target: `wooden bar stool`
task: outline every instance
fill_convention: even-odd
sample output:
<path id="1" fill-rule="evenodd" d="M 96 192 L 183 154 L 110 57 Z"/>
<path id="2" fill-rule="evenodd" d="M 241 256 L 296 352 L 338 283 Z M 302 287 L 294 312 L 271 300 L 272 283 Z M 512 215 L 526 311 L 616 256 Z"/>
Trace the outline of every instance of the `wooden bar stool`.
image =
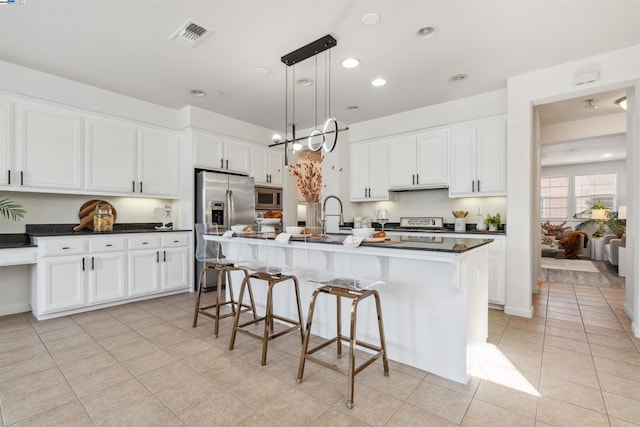
<path id="1" fill-rule="evenodd" d="M 199 223 L 195 225 L 197 241 L 196 250 L 196 258 L 204 264 L 199 277 L 193 324 L 194 329 L 197 325 L 198 317 L 201 314 L 214 319 L 214 334 L 217 339 L 219 332 L 219 320 L 245 312 L 251 311 L 255 320 L 257 316 L 252 290 L 249 283 L 248 291 L 250 304 L 243 303 L 242 294 L 238 300 L 234 300 L 231 272 L 240 271 L 244 273 L 246 279 L 249 275 L 248 270 L 234 266 L 234 261 L 223 257 L 220 242 L 216 241 L 205 241 L 204 234 L 217 234 L 217 226 L 213 224 L 203 224 Z M 216 298 L 213 304 L 205 306 L 200 306 L 203 282 L 207 270 L 213 270 L 217 272 Z M 229 300 L 225 301 L 222 292 L 222 285 L 225 277 L 229 294 Z M 228 304 L 231 309 L 231 313 L 220 314 L 220 308 Z"/>
<path id="2" fill-rule="evenodd" d="M 382 356 L 384 375 L 389 376 L 389 371 L 381 308 L 379 292 L 369 289 L 360 289 L 352 285 L 361 285 L 360 281 L 340 278 L 329 281 L 335 283 L 319 287 L 314 292 L 311 297 L 297 379 L 298 384 L 302 382 L 306 360 L 310 361 L 348 376 L 347 408 L 352 409 L 354 401 L 354 384 L 355 376 Z M 320 294 L 336 296 L 337 330 L 337 335 L 333 338 L 326 340 L 310 349 L 308 348 L 316 300 Z M 357 340 L 356 332 L 357 309 L 360 302 L 372 295 L 375 299 L 380 345 L 374 345 Z M 337 346 L 337 358 L 342 357 L 342 341 L 347 341 L 350 346 L 349 350 L 348 371 L 323 361 L 313 356 L 314 353 L 335 342 Z M 350 333 L 348 337 L 342 335 L 341 308 L 341 298 L 348 298 L 352 300 L 350 315 Z M 356 346 L 364 347 L 375 352 L 371 357 L 358 366 L 355 365 L 355 354 Z M 379 282 L 370 282 L 368 288 L 374 284 Z"/>
<path id="3" fill-rule="evenodd" d="M 276 274 L 265 271 L 258 271 L 263 268 L 255 267 L 257 271 L 245 277 L 241 285 L 239 293 L 239 300 L 242 300 L 246 287 L 251 293 L 251 282 L 253 278 L 267 283 L 268 287 L 265 315 L 240 324 L 240 311 L 236 312 L 229 346 L 229 350 L 233 350 L 237 331 L 262 341 L 262 348 L 261 365 L 265 366 L 267 359 L 268 342 L 274 339 L 299 329 L 302 342 L 304 336 L 303 329 L 302 311 L 300 299 L 299 284 L 296 276 L 277 273 Z M 293 283 L 297 308 L 298 319 L 291 319 L 278 315 L 273 312 L 273 290 L 275 286 L 290 281 Z M 264 327 L 262 336 L 245 329 L 248 326 L 252 325 L 264 321 Z M 274 332 L 274 319 L 289 325 L 287 328 Z"/>

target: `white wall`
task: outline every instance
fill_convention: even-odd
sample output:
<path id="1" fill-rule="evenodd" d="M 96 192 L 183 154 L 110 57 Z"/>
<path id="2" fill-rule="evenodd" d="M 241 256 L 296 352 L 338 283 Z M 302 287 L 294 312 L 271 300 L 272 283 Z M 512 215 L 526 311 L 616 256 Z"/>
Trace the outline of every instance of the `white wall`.
<path id="1" fill-rule="evenodd" d="M 368 216 L 374 220 L 378 209 L 387 209 L 390 217 L 390 222 L 399 222 L 401 216 L 430 216 L 443 217 L 445 223 L 454 223 L 454 218 L 451 210 L 465 210 L 469 212 L 466 223 L 471 224 L 477 223 L 476 213 L 479 208 L 483 218 L 489 213 L 493 215 L 499 212 L 504 223 L 508 223 L 505 197 L 449 198 L 447 189 L 426 190 L 398 192 L 396 201 L 370 202 L 356 203 L 355 214 L 359 214 L 364 217 Z"/>
<path id="2" fill-rule="evenodd" d="M 545 144 L 589 138 L 600 136 L 606 136 L 614 134 L 621 134 L 626 132 L 626 112 L 585 119 L 546 125 L 541 127 L 541 143 Z"/>
<path id="3" fill-rule="evenodd" d="M 533 271 L 532 260 L 538 247 L 534 242 L 540 240 L 531 225 L 537 222 L 534 214 L 537 210 L 531 193 L 537 178 L 533 170 L 539 160 L 533 154 L 535 139 L 532 106 L 597 93 L 609 90 L 637 85 L 640 74 L 640 45 L 631 47 L 533 72 L 508 79 L 507 169 L 507 209 L 510 220 L 507 238 L 507 302 L 505 308 L 506 313 L 529 317 L 533 314 L 531 294 L 537 273 Z M 572 84 L 574 74 L 594 69 L 600 72 L 600 80 L 590 85 L 577 87 Z M 637 204 L 634 200 L 630 215 L 633 222 L 640 220 Z M 639 188 L 640 180 L 635 173 L 629 182 L 629 188 Z M 635 277 L 627 277 L 627 283 L 637 289 L 638 285 Z M 638 261 L 635 255 L 634 270 L 638 270 Z M 639 120 L 637 111 L 631 113 L 635 120 Z M 637 314 L 638 303 L 636 295 L 634 309 Z M 640 329 L 636 324 L 635 334 L 640 336 Z M 634 163 L 635 167 L 629 170 L 639 169 L 640 163 Z M 633 140 L 638 144 L 637 135 L 632 135 Z"/>
<path id="4" fill-rule="evenodd" d="M 83 203 L 96 198 L 88 195 L 43 194 L 39 193 L 14 192 L 2 192 L 1 197 L 8 197 L 17 203 L 21 204 L 27 211 L 25 218 L 17 222 L 6 219 L 0 217 L 0 233 L 25 233 L 25 224 L 70 224 L 77 225 L 79 221 L 79 210 Z M 172 200 L 140 198 L 114 197 L 101 197 L 97 198 L 111 203 L 117 212 L 117 223 L 159 222 L 152 213 L 156 207 L 161 207 L 165 204 L 172 204 Z M 181 215 L 180 209 L 176 207 L 175 212 L 176 220 Z"/>

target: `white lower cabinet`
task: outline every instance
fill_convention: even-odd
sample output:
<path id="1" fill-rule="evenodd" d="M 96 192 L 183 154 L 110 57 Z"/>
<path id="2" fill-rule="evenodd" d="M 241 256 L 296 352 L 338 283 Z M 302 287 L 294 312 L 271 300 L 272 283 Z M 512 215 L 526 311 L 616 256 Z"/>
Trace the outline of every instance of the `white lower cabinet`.
<path id="1" fill-rule="evenodd" d="M 36 239 L 38 244 L 37 274 L 32 287 L 32 309 L 36 318 L 47 318 L 87 310 L 107 304 L 124 303 L 131 299 L 190 289 L 191 243 L 191 232 L 174 232 L 161 235 L 157 233 L 147 233 L 131 235 L 55 237 L 44 237 Z"/>

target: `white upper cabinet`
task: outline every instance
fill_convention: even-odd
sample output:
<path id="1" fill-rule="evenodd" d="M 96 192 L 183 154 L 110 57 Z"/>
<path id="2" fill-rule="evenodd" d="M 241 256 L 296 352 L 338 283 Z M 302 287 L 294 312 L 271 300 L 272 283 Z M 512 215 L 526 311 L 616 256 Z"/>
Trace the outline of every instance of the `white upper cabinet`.
<path id="1" fill-rule="evenodd" d="M 12 104 L 9 102 L 4 100 L 0 100 L 0 186 L 6 186 L 13 183 L 13 179 L 11 175 L 13 171 L 13 165 L 14 159 L 12 147 L 12 118 Z"/>
<path id="2" fill-rule="evenodd" d="M 31 104 L 17 104 L 16 109 L 16 164 L 15 179 L 17 185 L 28 188 L 79 190 L 83 189 L 83 155 L 84 151 L 83 130 L 83 119 L 79 114 L 65 110 L 51 107 Z"/>
<path id="3" fill-rule="evenodd" d="M 389 200 L 388 183 L 387 141 L 380 141 L 379 142 L 359 143 L 354 143 L 350 145 L 350 201 L 364 201 Z"/>
<path id="4" fill-rule="evenodd" d="M 416 136 L 407 136 L 388 141 L 389 177 L 389 189 L 418 189 L 448 186 L 448 131 L 435 131 L 420 134 Z"/>
<path id="5" fill-rule="evenodd" d="M 250 176 L 254 177 L 255 181 L 255 184 L 260 185 L 282 186 L 283 182 L 282 174 L 283 168 L 283 157 L 280 151 L 268 148 L 253 146 L 251 149 L 251 171 Z"/>
<path id="6" fill-rule="evenodd" d="M 245 143 L 199 132 L 193 134 L 194 142 L 194 166 L 209 169 L 220 170 L 244 174 L 248 175 L 250 172 L 249 145 Z"/>
<path id="7" fill-rule="evenodd" d="M 450 177 L 449 196 L 453 197 L 502 196 L 506 195 L 506 119 L 493 119 L 468 126 L 456 128 L 451 131 Z"/>
<path id="8" fill-rule="evenodd" d="M 139 128 L 138 155 L 138 184 L 137 191 L 146 196 L 175 197 L 179 196 L 180 190 L 180 138 L 176 133 L 150 128 Z"/>
<path id="9" fill-rule="evenodd" d="M 133 126 L 115 121 L 87 118 L 86 123 L 85 171 L 86 189 L 103 192 L 126 193 L 134 193 L 136 189 L 136 151 L 137 129 Z"/>

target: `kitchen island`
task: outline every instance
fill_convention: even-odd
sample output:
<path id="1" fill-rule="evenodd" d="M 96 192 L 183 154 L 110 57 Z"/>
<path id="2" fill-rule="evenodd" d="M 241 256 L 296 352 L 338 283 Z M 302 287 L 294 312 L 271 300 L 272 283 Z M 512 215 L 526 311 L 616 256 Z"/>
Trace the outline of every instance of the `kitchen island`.
<path id="1" fill-rule="evenodd" d="M 331 278 L 348 277 L 366 281 L 380 280 L 384 282 L 375 288 L 380 293 L 389 358 L 461 383 L 468 383 L 469 373 L 487 339 L 488 305 L 488 245 L 493 240 L 481 238 L 454 238 L 434 236 L 417 241 L 399 236 L 378 243 L 365 243 L 358 247 L 342 245 L 345 236 L 329 236 L 325 238 L 295 239 L 285 244 L 263 236 L 249 235 L 230 238 L 208 235 L 207 239 L 221 241 L 223 251 L 226 256 L 237 261 L 251 260 L 286 269 L 299 278 L 303 305 L 307 304 L 318 283 Z M 318 299 L 312 333 L 326 338 L 335 336 L 335 300 Z M 358 310 L 358 339 L 376 343 L 378 335 L 373 304 L 366 300 Z M 286 288 L 274 296 L 274 310 L 285 316 L 294 316 L 295 302 Z M 266 292 L 263 286 L 253 286 L 258 309 L 263 311 Z M 343 316 L 347 316 L 350 308 L 347 304 L 343 304 Z M 240 275 L 234 278 L 234 283 L 239 284 L 241 279 Z M 348 327 L 348 322 L 343 322 L 343 327 Z"/>

